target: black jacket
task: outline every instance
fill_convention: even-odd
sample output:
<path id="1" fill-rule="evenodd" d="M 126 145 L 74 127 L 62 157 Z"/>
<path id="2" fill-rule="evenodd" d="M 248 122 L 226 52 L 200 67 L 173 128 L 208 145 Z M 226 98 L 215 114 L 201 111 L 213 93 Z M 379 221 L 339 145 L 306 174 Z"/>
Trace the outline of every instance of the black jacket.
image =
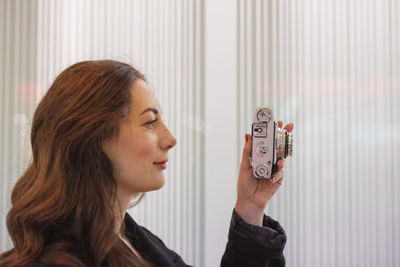
<path id="1" fill-rule="evenodd" d="M 228 238 L 228 242 L 221 261 L 221 267 L 235 266 L 252 267 L 262 266 L 265 267 L 279 267 L 285 265 L 285 260 L 283 255 L 283 251 L 286 241 L 286 236 L 284 231 L 278 222 L 265 215 L 263 221 L 263 227 L 256 226 L 248 224 L 243 220 L 239 216 L 235 211 L 233 211 Z M 126 234 L 130 241 L 142 256 L 154 265 L 163 267 L 176 266 L 187 266 L 178 254 L 166 247 L 164 243 L 160 239 L 145 228 L 137 224 L 127 212 L 125 218 Z M 126 249 L 133 253 L 129 249 L 125 244 Z"/>

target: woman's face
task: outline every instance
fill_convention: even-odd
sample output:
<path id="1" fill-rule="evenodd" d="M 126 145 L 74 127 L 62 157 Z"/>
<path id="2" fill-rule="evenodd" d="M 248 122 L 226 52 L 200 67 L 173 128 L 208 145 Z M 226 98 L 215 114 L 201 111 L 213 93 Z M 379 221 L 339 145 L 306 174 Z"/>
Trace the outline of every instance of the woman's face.
<path id="1" fill-rule="evenodd" d="M 163 171 L 166 167 L 166 162 L 168 158 L 168 151 L 176 145 L 176 138 L 171 134 L 161 117 L 161 107 L 155 95 L 147 83 L 140 79 L 134 83 L 131 89 L 131 107 L 128 120 L 122 122 L 118 137 L 104 145 L 104 151 L 110 159 L 113 165 L 113 173 L 117 182 L 118 190 L 129 195 L 136 193 L 156 190 L 162 187 L 164 183 L 164 178 Z"/>

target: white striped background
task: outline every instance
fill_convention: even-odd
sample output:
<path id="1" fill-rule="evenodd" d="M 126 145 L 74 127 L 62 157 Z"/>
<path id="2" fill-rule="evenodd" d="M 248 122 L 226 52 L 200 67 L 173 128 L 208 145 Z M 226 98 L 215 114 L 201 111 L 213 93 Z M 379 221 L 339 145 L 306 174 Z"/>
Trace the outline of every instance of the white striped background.
<path id="1" fill-rule="evenodd" d="M 262 1 L 249 1 L 237 0 L 238 61 L 237 67 L 239 132 L 238 143 L 252 119 L 255 107 L 264 104 L 270 105 L 275 109 L 278 119 L 295 122 L 294 141 L 294 156 L 286 162 L 286 180 L 282 189 L 267 208 L 267 212 L 282 223 L 288 234 L 288 240 L 285 252 L 288 266 L 356 266 L 365 267 L 388 266 L 400 266 L 400 171 L 399 167 L 400 107 L 400 2 L 395 0 L 310 0 L 292 1 L 284 0 Z"/>
<path id="2" fill-rule="evenodd" d="M 266 209 L 267 214 L 280 221 L 287 232 L 288 240 L 285 252 L 288 266 L 366 266 L 400 266 L 400 187 L 399 152 L 400 122 L 399 118 L 400 90 L 400 3 L 395 0 L 268 0 L 205 1 L 197 0 L 115 0 L 73 0 L 0 0 L 0 193 L 0 252 L 11 246 L 4 226 L 11 188 L 30 160 L 29 125 L 35 106 L 58 73 L 71 64 L 84 59 L 111 58 L 131 63 L 144 72 L 159 97 L 168 125 L 179 141 L 171 153 L 165 187 L 158 192 L 149 193 L 140 205 L 131 210 L 135 219 L 161 237 L 166 244 L 180 254 L 187 263 L 199 266 L 217 266 L 226 242 L 229 209 L 233 206 L 235 179 L 219 175 L 231 172 L 222 163 L 235 154 L 238 167 L 245 132 L 249 130 L 255 106 L 272 105 L 279 120 L 295 122 L 294 156 L 286 161 L 284 185 Z M 222 138 L 219 120 L 205 108 L 221 109 L 215 99 L 220 99 L 221 91 L 224 96 L 223 104 L 232 103 L 238 119 L 229 119 L 234 125 L 237 146 L 228 147 L 229 136 Z M 212 40 L 223 27 L 236 33 L 230 38 L 219 40 L 219 46 L 236 47 L 236 55 L 211 53 L 218 44 Z M 214 67 L 221 73 L 209 73 L 207 64 L 235 65 L 237 75 L 230 75 L 229 69 Z M 235 79 L 232 89 L 219 86 L 231 82 L 226 79 Z"/>
<path id="3" fill-rule="evenodd" d="M 0 77 L 0 190 L 1 194 L 0 199 L 0 251 L 2 252 L 10 246 L 5 223 L 6 214 L 9 208 L 11 190 L 17 178 L 21 175 L 29 161 L 30 157 L 29 134 L 29 121 L 32 116 L 36 103 L 37 96 L 36 91 L 37 86 L 36 81 L 36 67 L 37 57 L 36 53 L 37 43 L 37 21 L 36 6 L 34 2 L 10 1 L 0 1 Z"/>
<path id="4" fill-rule="evenodd" d="M 143 201 L 136 207 L 131 210 L 135 219 L 160 236 L 167 245 L 178 252 L 188 264 L 203 265 L 203 206 L 201 202 L 204 192 L 202 179 L 204 167 L 203 151 L 204 93 L 200 90 L 204 82 L 202 53 L 203 27 L 202 20 L 203 6 L 201 1 L 171 0 L 167 1 L 129 0 L 47 1 L 0 0 L 1 41 L 0 46 L 1 69 L 0 73 L 1 93 L 1 137 L 0 180 L 1 192 L 0 252 L 11 246 L 5 227 L 5 218 L 9 205 L 10 192 L 17 178 L 21 175 L 30 157 L 29 134 L 29 125 L 36 105 L 57 75 L 68 66 L 78 61 L 89 59 L 111 58 L 132 64 L 144 73 L 158 96 L 168 125 L 179 141 L 175 149 L 170 152 L 169 168 L 166 173 L 166 186 L 157 193 L 148 193 Z"/>

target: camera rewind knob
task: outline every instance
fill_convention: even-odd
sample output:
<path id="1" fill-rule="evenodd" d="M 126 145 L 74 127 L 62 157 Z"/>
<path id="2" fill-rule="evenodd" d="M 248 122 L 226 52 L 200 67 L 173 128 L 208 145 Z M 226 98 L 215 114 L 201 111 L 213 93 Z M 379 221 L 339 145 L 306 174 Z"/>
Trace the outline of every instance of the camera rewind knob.
<path id="1" fill-rule="evenodd" d="M 261 177 L 267 177 L 269 175 L 269 171 L 270 167 L 265 164 L 261 164 L 263 165 L 259 165 L 256 169 L 256 174 Z"/>
<path id="2" fill-rule="evenodd" d="M 272 116 L 272 114 L 270 110 L 266 108 L 263 108 L 259 110 L 256 116 L 259 122 L 263 123 L 267 123 L 271 120 Z"/>

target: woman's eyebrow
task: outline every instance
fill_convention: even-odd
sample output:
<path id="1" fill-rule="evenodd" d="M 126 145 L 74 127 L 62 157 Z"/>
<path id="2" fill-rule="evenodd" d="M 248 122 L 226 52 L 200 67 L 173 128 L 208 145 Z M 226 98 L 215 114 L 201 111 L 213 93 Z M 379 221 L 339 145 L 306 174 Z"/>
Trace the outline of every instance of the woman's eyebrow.
<path id="1" fill-rule="evenodd" d="M 157 109 L 153 108 L 151 108 L 151 107 L 146 109 L 141 113 L 139 114 L 142 115 L 145 113 L 150 111 L 157 115 L 159 112 Z"/>

